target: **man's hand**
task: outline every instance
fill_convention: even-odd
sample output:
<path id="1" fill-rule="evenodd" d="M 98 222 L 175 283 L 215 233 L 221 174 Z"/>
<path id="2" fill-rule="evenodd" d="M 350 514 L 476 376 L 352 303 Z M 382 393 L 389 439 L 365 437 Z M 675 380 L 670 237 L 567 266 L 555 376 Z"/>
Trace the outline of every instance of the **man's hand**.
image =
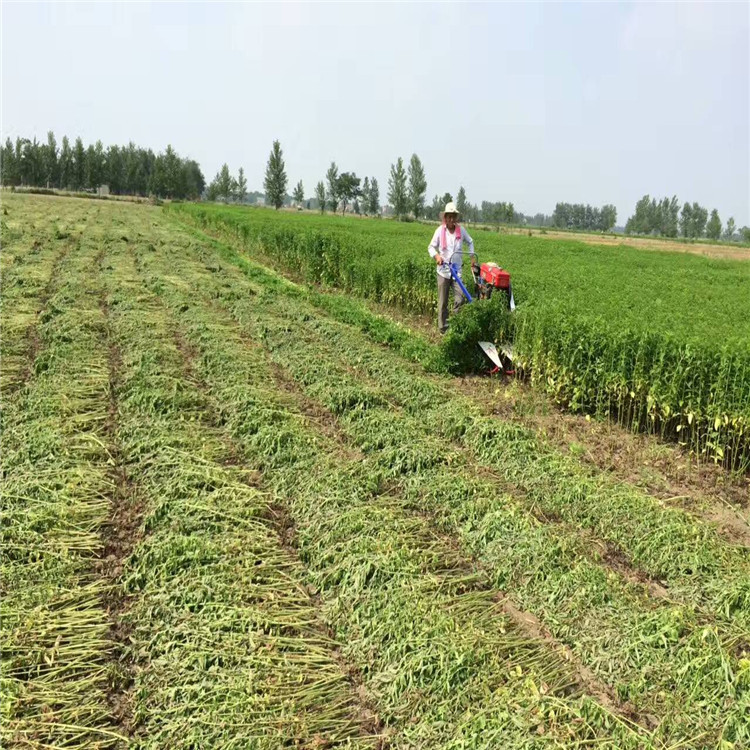
<path id="1" fill-rule="evenodd" d="M 442 256 L 439 254 L 438 253 L 435 257 L 437 265 L 439 266 L 443 264 L 444 261 L 443 260 Z"/>

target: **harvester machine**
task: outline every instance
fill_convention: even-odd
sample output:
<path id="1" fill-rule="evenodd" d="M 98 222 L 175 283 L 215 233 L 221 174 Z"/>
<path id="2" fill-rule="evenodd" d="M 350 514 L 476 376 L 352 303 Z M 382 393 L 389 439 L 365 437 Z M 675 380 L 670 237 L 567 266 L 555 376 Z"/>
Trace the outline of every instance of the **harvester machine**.
<path id="1" fill-rule="evenodd" d="M 449 260 L 449 269 L 453 280 L 457 282 L 468 303 L 472 303 L 478 300 L 489 300 L 494 292 L 500 291 L 506 294 L 510 312 L 515 311 L 516 307 L 513 294 L 510 273 L 494 262 L 489 262 L 472 264 L 471 268 L 476 290 L 476 297 L 473 297 L 464 284 L 454 259 L 455 252 Z M 479 341 L 479 346 L 494 365 L 493 374 L 501 371 L 509 375 L 514 373 L 513 364 L 513 350 L 510 344 L 502 345 L 499 350 L 493 342 L 485 341 Z"/>

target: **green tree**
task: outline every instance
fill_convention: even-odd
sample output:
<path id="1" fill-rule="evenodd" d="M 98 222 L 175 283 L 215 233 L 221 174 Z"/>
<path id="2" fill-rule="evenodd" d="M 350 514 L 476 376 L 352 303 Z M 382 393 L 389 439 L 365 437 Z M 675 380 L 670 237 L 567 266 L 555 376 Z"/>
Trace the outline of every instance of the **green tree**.
<path id="1" fill-rule="evenodd" d="M 601 208 L 600 219 L 600 227 L 602 231 L 608 231 L 614 227 L 617 219 L 617 211 L 615 206 L 611 204 L 606 204 Z"/>
<path id="2" fill-rule="evenodd" d="M 727 222 L 725 231 L 724 235 L 724 239 L 731 241 L 734 236 L 736 228 L 734 217 L 730 217 Z"/>
<path id="3" fill-rule="evenodd" d="M 0 165 L 0 173 L 2 176 L 2 186 L 13 186 L 19 183 L 18 165 L 15 148 L 10 138 L 8 137 L 5 144 L 2 149 L 2 155 Z"/>
<path id="4" fill-rule="evenodd" d="M 58 183 L 61 189 L 65 189 L 69 187 L 72 176 L 73 156 L 68 137 L 63 136 L 58 163 Z"/>
<path id="5" fill-rule="evenodd" d="M 692 237 L 693 226 L 692 217 L 692 205 L 686 201 L 682 208 L 682 211 L 680 217 L 680 226 L 683 238 L 688 238 Z"/>
<path id="6" fill-rule="evenodd" d="M 335 214 L 339 203 L 338 184 L 338 179 L 339 175 L 338 168 L 335 162 L 331 162 L 330 166 L 326 173 L 327 189 L 328 189 L 327 198 L 328 205 Z"/>
<path id="7" fill-rule="evenodd" d="M 19 167 L 19 174 L 21 185 L 37 186 L 41 185 L 44 172 L 43 154 L 41 145 L 35 137 L 31 140 L 25 138 L 16 140 L 16 157 Z"/>
<path id="8" fill-rule="evenodd" d="M 433 220 L 440 220 L 440 212 L 442 211 L 444 203 L 442 205 L 440 197 L 436 194 L 433 199 L 432 203 L 428 211 L 429 218 Z"/>
<path id="9" fill-rule="evenodd" d="M 322 213 L 324 213 L 326 208 L 326 191 L 324 183 L 320 181 L 316 184 L 315 191 L 315 196 L 318 202 L 320 211 Z"/>
<path id="10" fill-rule="evenodd" d="M 740 231 L 741 241 L 746 244 L 750 244 L 750 227 L 744 226 Z"/>
<path id="11" fill-rule="evenodd" d="M 337 178 L 337 193 L 342 205 L 342 215 L 344 215 L 349 202 L 360 195 L 360 180 L 354 173 L 344 172 Z"/>
<path id="12" fill-rule="evenodd" d="M 370 182 L 370 191 L 368 203 L 368 213 L 374 216 L 379 216 L 381 208 L 380 205 L 380 200 L 379 187 L 377 179 L 373 177 Z"/>
<path id="13" fill-rule="evenodd" d="M 400 156 L 395 165 L 391 165 L 389 180 L 388 200 L 392 207 L 397 217 L 401 219 L 407 214 L 409 207 L 409 196 L 407 188 L 407 176 L 403 164 L 403 160 Z"/>
<path id="14" fill-rule="evenodd" d="M 217 188 L 219 197 L 223 197 L 227 201 L 230 199 L 233 193 L 233 180 L 227 164 L 224 162 L 218 174 Z"/>
<path id="15" fill-rule="evenodd" d="M 368 215 L 369 211 L 370 184 L 368 175 L 367 177 L 366 175 L 363 181 L 361 193 L 363 200 L 363 212 Z"/>
<path id="16" fill-rule="evenodd" d="M 47 143 L 44 149 L 44 178 L 47 187 L 59 187 L 58 178 L 58 150 L 56 140 L 53 131 L 49 130 L 47 136 Z"/>
<path id="17" fill-rule="evenodd" d="M 691 210 L 692 220 L 692 237 L 700 237 L 704 236 L 708 217 L 708 211 L 696 202 L 693 202 Z"/>
<path id="18" fill-rule="evenodd" d="M 116 144 L 109 147 L 106 153 L 107 176 L 105 178 L 111 192 L 118 194 L 122 193 L 124 184 L 124 161 L 122 151 Z"/>
<path id="19" fill-rule="evenodd" d="M 458 193 L 456 202 L 458 211 L 462 218 L 464 218 L 466 211 L 466 194 L 465 190 L 463 186 L 461 186 Z"/>
<path id="20" fill-rule="evenodd" d="M 302 181 L 300 180 L 295 187 L 293 193 L 293 199 L 300 207 L 304 202 L 304 190 Z"/>
<path id="21" fill-rule="evenodd" d="M 238 172 L 237 187 L 236 191 L 237 199 L 240 203 L 244 202 L 245 198 L 247 194 L 247 182 L 244 171 L 243 167 L 240 167 Z"/>
<path id="22" fill-rule="evenodd" d="M 711 213 L 710 218 L 706 227 L 706 231 L 707 237 L 714 240 L 718 240 L 721 236 L 722 224 L 717 209 L 713 209 Z"/>
<path id="23" fill-rule="evenodd" d="M 427 183 L 423 166 L 419 158 L 416 154 L 412 154 L 408 169 L 408 190 L 409 206 L 414 215 L 415 219 L 421 218 L 424 210 Z"/>
<path id="24" fill-rule="evenodd" d="M 205 189 L 205 179 L 201 169 L 196 161 L 188 159 L 184 164 L 186 193 L 185 197 L 193 199 L 198 198 L 202 195 Z"/>
<path id="25" fill-rule="evenodd" d="M 277 211 L 283 204 L 286 193 L 287 182 L 287 178 L 283 156 L 279 141 L 275 139 L 268 161 L 264 183 L 267 201 L 273 205 Z"/>

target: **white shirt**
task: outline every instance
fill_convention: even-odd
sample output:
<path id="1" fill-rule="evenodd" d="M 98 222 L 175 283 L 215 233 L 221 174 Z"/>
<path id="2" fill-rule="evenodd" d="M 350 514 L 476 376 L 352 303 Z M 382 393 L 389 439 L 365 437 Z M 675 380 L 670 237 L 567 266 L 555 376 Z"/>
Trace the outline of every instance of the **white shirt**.
<path id="1" fill-rule="evenodd" d="M 428 247 L 428 251 L 433 260 L 439 253 L 444 261 L 442 265 L 437 266 L 437 273 L 446 278 L 450 278 L 451 276 L 448 264 L 453 255 L 452 260 L 460 276 L 463 257 L 463 243 L 466 242 L 468 246 L 468 251 L 471 255 L 475 254 L 473 240 L 463 226 L 461 226 L 461 239 L 456 243 L 455 228 L 453 234 L 446 229 L 446 246 L 444 250 L 440 248 L 442 228 L 442 224 L 436 230 Z"/>

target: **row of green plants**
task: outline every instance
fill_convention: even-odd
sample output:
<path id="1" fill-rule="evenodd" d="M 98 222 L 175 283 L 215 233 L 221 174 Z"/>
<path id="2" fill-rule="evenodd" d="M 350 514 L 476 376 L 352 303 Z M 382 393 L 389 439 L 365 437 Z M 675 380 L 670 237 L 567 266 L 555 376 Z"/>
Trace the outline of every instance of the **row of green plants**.
<path id="1" fill-rule="evenodd" d="M 365 689 L 383 724 L 389 747 L 444 747 L 457 748 L 589 746 L 662 747 L 648 731 L 582 693 L 578 677 L 565 660 L 560 646 L 523 632 L 505 613 L 490 575 L 435 530 L 429 519 L 412 511 L 411 503 L 394 483 L 434 464 L 434 451 L 421 458 L 426 446 L 417 439 L 406 458 L 388 463 L 380 457 L 333 441 L 320 425 L 326 418 L 319 411 L 311 410 L 278 380 L 282 367 L 265 350 L 273 341 L 243 332 L 224 307 L 227 301 L 255 295 L 252 286 L 239 284 L 211 252 L 194 243 L 189 235 L 176 236 L 158 252 L 140 251 L 139 262 L 144 278 L 179 320 L 185 339 L 195 354 L 194 365 L 224 427 L 240 447 L 246 464 L 261 472 L 263 486 L 287 507 L 296 531 L 296 543 L 331 629 L 342 643 L 343 656 L 360 670 Z M 340 408 L 347 411 L 347 393 L 341 393 Z M 207 268 L 198 258 L 206 251 Z"/>
<path id="2" fill-rule="evenodd" d="M 254 432 L 247 433 L 248 399 L 233 407 L 232 402 L 269 376 L 254 358 L 249 363 L 239 331 L 269 351 L 274 364 L 338 419 L 341 431 L 366 457 L 349 459 L 350 463 L 363 462 L 372 477 L 383 476 L 392 506 L 405 513 L 432 511 L 442 531 L 456 537 L 480 561 L 491 583 L 509 591 L 519 604 L 542 616 L 542 621 L 608 684 L 619 699 L 632 702 L 640 713 L 660 717 L 653 741 L 696 747 L 748 740 L 741 718 L 748 706 L 748 666 L 741 650 L 747 621 L 747 600 L 742 601 L 742 582 L 747 580 L 747 560 L 687 516 L 659 509 L 656 503 L 627 490 L 587 480 L 567 462 L 543 451 L 530 434 L 513 429 L 502 431 L 450 391 L 450 378 L 437 385 L 370 343 L 358 332 L 324 318 L 298 294 L 283 294 L 286 284 L 243 261 L 250 278 L 242 278 L 232 266 L 218 262 L 215 252 L 198 247 L 205 268 L 197 268 L 187 247 L 176 244 L 171 257 L 143 255 L 156 289 L 190 320 L 208 318 L 197 297 L 219 300 L 238 323 L 198 327 L 197 347 L 225 353 L 210 372 L 228 420 L 238 420 L 234 428 L 257 449 Z M 610 572 L 585 537 L 575 533 L 575 523 L 587 526 L 606 539 L 609 526 L 619 526 L 608 539 L 647 538 L 647 543 L 630 545 L 635 559 L 670 579 L 677 601 L 651 601 L 636 587 Z M 481 468 L 465 460 L 467 449 L 479 460 L 511 459 L 505 479 L 513 482 L 526 497 L 509 496 L 482 476 Z M 545 511 L 568 514 L 564 526 L 540 524 L 527 509 L 552 494 Z M 320 490 L 306 464 L 301 487 L 291 480 L 293 498 Z M 163 278 L 176 270 L 193 288 L 177 289 Z M 314 463 L 325 459 L 325 448 L 316 444 L 305 449 Z M 616 495 L 614 511 L 602 504 L 610 492 Z M 369 509 L 380 528 L 383 523 L 371 498 Z M 265 395 L 263 412 L 273 412 L 271 395 Z M 286 435 L 276 441 L 289 456 Z M 350 492 L 345 476 L 338 483 Z"/>
<path id="3" fill-rule="evenodd" d="M 679 442 L 728 466 L 745 467 L 750 459 L 750 300 L 746 292 L 750 279 L 750 266 L 739 261 L 713 260 L 690 255 L 647 251 L 629 247 L 601 248 L 577 243 L 475 231 L 475 241 L 483 259 L 495 260 L 511 270 L 519 310 L 507 319 L 483 321 L 482 337 L 513 342 L 519 369 L 559 403 L 575 410 L 599 414 L 633 429 L 648 431 Z M 434 269 L 425 251 L 430 232 L 424 227 L 332 217 L 278 216 L 267 211 L 186 204 L 172 208 L 177 216 L 267 258 L 302 279 L 419 313 L 432 312 L 436 300 Z M 460 353 L 461 344 L 474 342 L 456 337 L 446 344 L 442 366 L 455 372 L 477 367 L 482 359 Z M 481 316 L 476 309 L 468 308 L 463 315 Z"/>
<path id="4" fill-rule="evenodd" d="M 82 241 L 55 266 L 53 260 L 59 251 L 53 241 L 39 249 L 33 221 L 28 222 L 10 246 L 20 265 L 12 270 L 9 286 L 4 288 L 2 317 L 5 352 L 12 351 L 28 360 L 23 366 L 13 358 L 13 387 L 3 394 L 2 466 L 3 470 L 1 568 L 2 579 L 2 708 L 1 735 L 3 747 L 41 747 L 100 748 L 117 746 L 120 737 L 113 726 L 107 697 L 112 653 L 106 604 L 109 587 L 96 570 L 103 546 L 101 534 L 109 515 L 108 497 L 112 491 L 106 430 L 109 378 L 104 322 L 91 273 L 99 248 Z M 35 353 L 27 349 L 30 335 L 38 337 Z M 55 267 L 55 276 L 44 278 Z"/>

